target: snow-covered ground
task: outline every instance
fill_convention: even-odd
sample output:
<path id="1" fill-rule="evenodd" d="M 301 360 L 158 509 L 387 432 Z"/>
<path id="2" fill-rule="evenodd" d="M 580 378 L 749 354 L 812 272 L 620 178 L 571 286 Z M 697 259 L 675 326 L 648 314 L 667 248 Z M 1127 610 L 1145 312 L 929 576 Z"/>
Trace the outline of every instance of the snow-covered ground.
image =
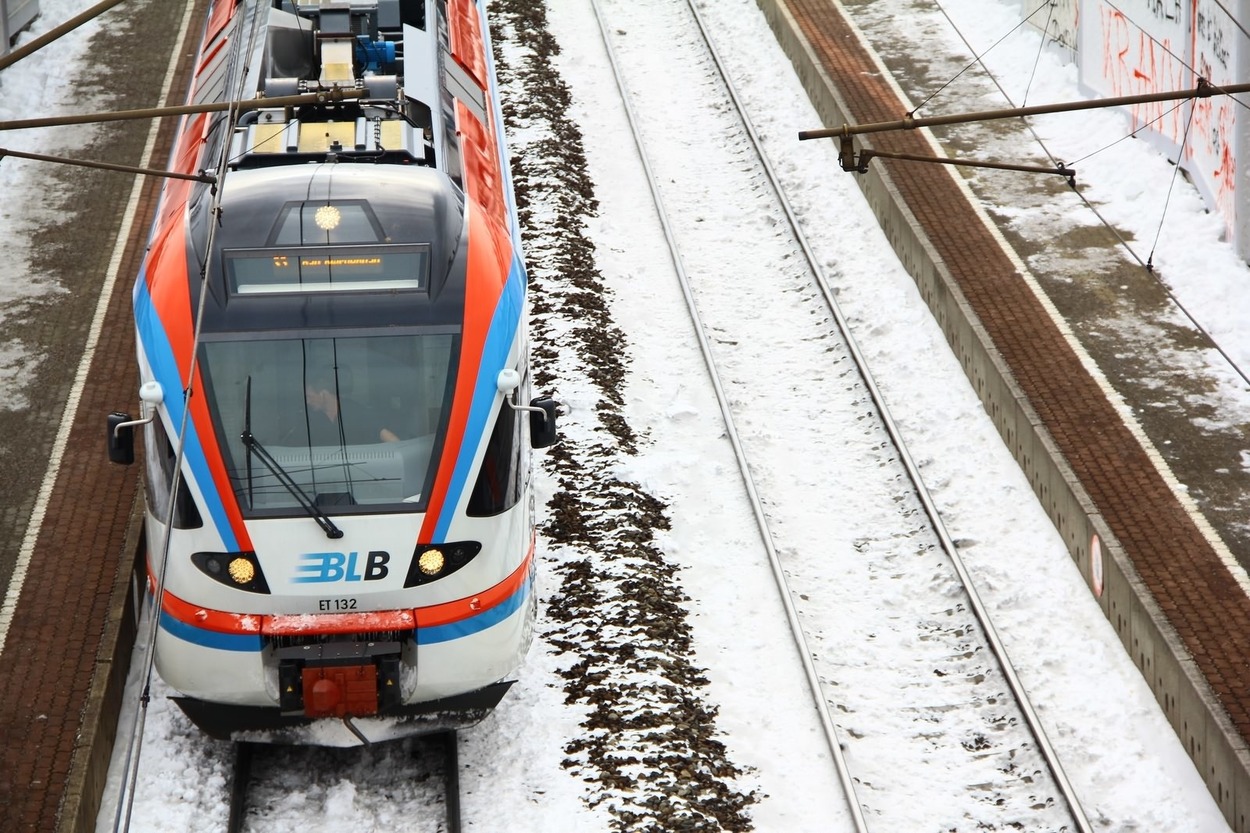
<path id="1" fill-rule="evenodd" d="M 748 0 L 716 0 L 702 9 L 834 285 L 954 537 L 962 543 L 981 592 L 1088 810 L 1101 831 L 1223 831 L 1222 818 L 989 422 L 918 295 L 881 236 L 859 192 L 824 143 L 797 143 L 795 133 L 819 123 L 757 8 Z M 710 722 L 739 774 L 728 779 L 741 795 L 755 794 L 742 810 L 760 831 L 822 830 L 835 794 L 820 765 L 805 766 L 794 750 L 813 747 L 807 703 L 769 579 L 722 570 L 725 549 L 755 546 L 746 519 L 719 516 L 703 472 L 727 459 L 714 400 L 679 313 L 676 282 L 665 286 L 657 236 L 619 105 L 614 98 L 590 5 L 582 0 L 557 0 L 545 12 L 559 52 L 552 60 L 572 94 L 567 116 L 580 128 L 588 176 L 599 205 L 580 216 L 605 293 L 608 320 L 623 335 L 611 345 L 621 363 L 618 410 L 631 429 L 632 453 L 607 434 L 597 415 L 609 398 L 575 357 L 549 350 L 551 384 L 573 407 L 563 426 L 571 446 L 612 475 L 611 489 L 649 494 L 665 506 L 650 545 L 669 565 L 689 616 L 690 660 L 710 681 L 694 692 L 704 707 L 718 711 Z M 585 738 L 589 705 L 568 694 L 569 673 L 582 658 L 553 644 L 570 626 L 553 615 L 550 602 L 567 595 L 564 567 L 596 552 L 546 536 L 540 542 L 540 590 L 546 622 L 518 684 L 494 715 L 462 738 L 465 819 L 473 830 L 568 831 L 631 829 L 616 810 L 627 795 L 596 780 L 574 743 Z M 422 817 L 429 796 L 403 756 L 375 752 L 338 760 L 318 784 L 288 786 L 265 830 L 355 830 L 437 829 L 437 820 Z M 198 735 L 169 702 L 157 696 L 149 713 L 133 830 L 217 830 L 224 820 L 226 751 Z M 1235 314 L 1248 276 L 1195 199 L 1181 195 L 1168 209 L 1184 247 L 1159 254 L 1177 293 L 1210 312 L 1210 328 L 1235 355 L 1250 356 L 1250 338 Z M 1145 176 L 1171 177 L 1168 165 L 1137 143 L 1123 143 L 1081 174 L 1106 207 L 1133 205 Z M 1015 25 L 1014 4 L 1003 0 L 944 0 L 943 5 L 969 37 L 991 42 Z M 26 83 L 44 84 L 50 75 L 33 59 L 2 74 L 0 106 L 8 118 L 37 105 L 11 96 Z M 1038 35 L 1021 30 L 991 54 L 1010 57 L 1001 71 L 1008 81 L 1033 67 Z M 567 460 L 540 459 L 539 494 L 544 520 L 572 476 Z M 1078 97 L 1074 73 L 1042 54 L 1045 94 L 1033 93 L 1029 103 Z M 1070 139 L 1101 147 L 1124 133 L 1124 122 L 1109 115 L 1086 120 Z M 0 163 L 0 192 L 21 194 L 37 171 Z M 706 139 L 697 116 L 673 117 L 672 131 L 687 132 L 691 166 Z M 551 338 L 572 339 L 579 320 L 541 312 L 535 319 Z M 85 0 L 44 0 L 44 21 L 68 17 L 90 4 Z M 765 496 L 772 502 L 803 505 L 805 492 L 776 481 Z M 536 284 L 559 288 L 560 270 L 531 258 Z M 512 136 L 513 154 L 538 153 L 541 130 Z M 665 80 L 663 64 L 625 66 L 629 78 Z M 20 251 L 21 230 L 6 219 L 1 235 L 7 252 Z M 535 200 L 533 235 L 560 209 Z M 718 205 L 669 206 L 706 213 L 709 223 L 725 215 Z M 805 534 L 821 528 L 823 513 L 812 506 Z M 1144 217 L 1134 234 L 1150 240 L 1155 226 Z M 1115 219 L 1131 228 L 1140 213 L 1126 210 Z M 17 281 L 6 271 L 0 292 L 12 291 Z M 505 55 L 522 56 L 511 40 L 500 44 Z M 775 335 L 761 324 L 756 337 L 765 343 Z M 940 45 L 953 51 L 961 47 L 953 36 Z M 636 291 L 645 272 L 647 293 Z"/>
<path id="2" fill-rule="evenodd" d="M 68 114 L 94 102 L 66 99 L 65 66 L 82 66 L 91 36 L 102 29 L 104 23 L 96 18 L 60 39 L 53 47 L 36 51 L 0 74 L 0 120 Z M 5 199 L 0 205 L 0 234 L 4 243 L 5 257 L 0 260 L 0 324 L 34 298 L 66 291 L 30 264 L 30 241 L 33 229 L 56 223 L 57 217 L 49 199 Z M 22 409 L 30 406 L 27 388 L 44 357 L 35 354 L 21 341 L 0 342 L 0 409 Z M 93 127 L 7 131 L 0 135 L 0 147 L 21 151 L 72 156 L 74 151 L 89 144 L 94 134 Z M 39 163 L 9 157 L 0 162 L 0 194 L 40 194 L 42 175 L 48 170 Z M 40 15 L 17 42 L 19 47 L 84 10 L 91 4 L 80 0 L 40 0 Z"/>

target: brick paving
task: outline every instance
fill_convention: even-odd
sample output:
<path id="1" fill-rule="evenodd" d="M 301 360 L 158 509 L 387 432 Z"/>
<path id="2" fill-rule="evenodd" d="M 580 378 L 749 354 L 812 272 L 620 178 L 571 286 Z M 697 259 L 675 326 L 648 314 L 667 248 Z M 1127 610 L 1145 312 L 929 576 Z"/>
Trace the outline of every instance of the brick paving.
<path id="1" fill-rule="evenodd" d="M 1250 669 L 1245 660 L 1245 634 L 1250 633 L 1250 601 L 1191 519 L 1012 263 L 946 170 L 939 165 L 910 165 L 892 180 L 1061 451 L 1183 641 L 1243 737 L 1250 738 Z M 836 6 L 824 0 L 784 0 L 841 95 L 853 123 L 897 121 L 906 110 Z M 932 155 L 922 136 L 908 131 L 871 135 L 872 147 L 885 152 Z"/>
<path id="2" fill-rule="evenodd" d="M 111 747 L 111 729 L 102 697 L 109 677 L 120 667 L 113 662 L 124 623 L 129 576 L 136 553 L 135 511 L 139 468 L 110 465 L 105 452 L 104 415 L 127 405 L 137 414 L 137 382 L 129 289 L 140 266 L 150 218 L 161 183 L 151 178 L 144 183 L 137 218 L 130 233 L 97 348 L 44 518 L 30 521 L 40 530 L 0 663 L 0 828 L 15 833 L 94 829 L 94 799 L 86 786 L 99 776 L 91 760 Z M 94 285 L 75 289 L 87 299 L 60 330 L 80 334 L 49 351 L 54 379 L 45 389 L 68 391 L 104 275 L 102 270 L 117 236 L 119 207 L 129 195 L 131 179 L 112 174 L 99 179 L 78 173 L 74 201 L 108 221 L 73 227 L 77 232 L 58 241 L 81 272 L 89 272 Z M 159 31 L 143 41 L 157 74 L 122 78 L 131 88 L 116 88 L 115 106 L 151 106 L 162 81 L 184 5 L 156 1 L 163 13 L 130 9 Z M 136 165 L 148 128 L 103 132 L 98 146 L 109 160 Z M 117 58 L 133 48 L 122 32 L 93 38 L 92 54 Z M 168 157 L 175 120 L 164 120 L 153 157 L 158 166 Z M 186 67 L 172 83 L 170 99 L 181 104 L 187 84 Z M 44 400 L 36 410 L 53 412 L 53 431 L 64 409 L 64 397 L 59 404 Z M 26 463 L 31 474 L 42 476 L 42 465 Z M 7 532 L 20 541 L 22 531 Z"/>

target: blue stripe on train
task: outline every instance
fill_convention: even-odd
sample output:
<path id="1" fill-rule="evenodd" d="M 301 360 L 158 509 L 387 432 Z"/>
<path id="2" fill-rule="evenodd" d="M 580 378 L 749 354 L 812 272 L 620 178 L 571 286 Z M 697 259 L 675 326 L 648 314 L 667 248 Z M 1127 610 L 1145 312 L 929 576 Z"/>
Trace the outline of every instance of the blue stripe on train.
<path id="1" fill-rule="evenodd" d="M 490 435 L 490 427 L 487 423 L 490 411 L 496 397 L 498 372 L 505 368 L 510 349 L 517 336 L 524 302 L 525 270 L 518 252 L 514 252 L 509 274 L 494 312 L 486 337 L 469 414 L 460 451 L 444 503 L 435 527 L 433 540 L 445 540 L 471 473 L 473 457 L 482 438 Z"/>
<path id="2" fill-rule="evenodd" d="M 530 590 L 532 580 L 528 579 L 508 598 L 498 605 L 470 618 L 445 625 L 418 628 L 415 633 L 418 644 L 436 644 L 474 635 L 507 619 L 523 606 Z M 200 628 L 177 619 L 166 612 L 162 612 L 160 626 L 169 634 L 190 643 L 217 650 L 240 652 L 259 652 L 263 646 L 262 636 L 252 634 L 230 634 Z"/>
<path id="3" fill-rule="evenodd" d="M 419 627 L 416 632 L 418 645 L 435 644 L 470 636 L 505 620 L 519 610 L 525 602 L 532 583 L 528 577 L 525 582 L 507 599 L 500 604 L 472 618 L 439 626 Z"/>
<path id="4" fill-rule="evenodd" d="M 137 333 L 155 379 L 163 387 L 164 401 L 174 433 L 181 427 L 184 409 L 182 379 L 167 333 L 156 311 L 146 284 L 145 275 L 141 273 L 135 287 L 133 301 Z M 195 424 L 188 420 L 184 459 L 201 491 L 205 505 L 226 551 L 238 550 L 237 542 L 223 503 L 216 490 Z M 163 514 L 165 507 L 152 507 L 154 513 Z"/>
<path id="5" fill-rule="evenodd" d="M 190 643 L 218 650 L 238 652 L 259 652 L 263 646 L 261 636 L 256 634 L 231 634 L 203 629 L 177 619 L 163 610 L 160 622 L 162 628 L 168 633 Z"/>

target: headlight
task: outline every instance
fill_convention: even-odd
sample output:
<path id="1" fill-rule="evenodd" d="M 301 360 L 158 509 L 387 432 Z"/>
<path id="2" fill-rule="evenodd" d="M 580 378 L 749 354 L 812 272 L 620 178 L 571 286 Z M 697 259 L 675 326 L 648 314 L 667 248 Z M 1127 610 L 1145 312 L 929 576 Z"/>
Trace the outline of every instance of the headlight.
<path id="1" fill-rule="evenodd" d="M 197 552 L 192 554 L 191 561 L 202 573 L 227 586 L 248 592 L 269 594 L 270 591 L 254 552 Z"/>
<path id="2" fill-rule="evenodd" d="M 421 545 L 416 548 L 404 585 L 408 588 L 435 581 L 453 573 L 471 561 L 481 551 L 482 545 L 478 542 L 471 541 Z"/>

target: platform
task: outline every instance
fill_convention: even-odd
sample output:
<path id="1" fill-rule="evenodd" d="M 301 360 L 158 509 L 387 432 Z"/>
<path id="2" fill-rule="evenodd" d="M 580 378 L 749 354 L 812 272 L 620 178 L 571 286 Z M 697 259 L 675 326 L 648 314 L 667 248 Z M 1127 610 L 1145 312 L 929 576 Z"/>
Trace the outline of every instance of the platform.
<path id="1" fill-rule="evenodd" d="M 73 195 L 32 238 L 32 259 L 39 262 L 41 278 L 67 290 L 32 302 L 29 309 L 6 312 L 5 338 L 19 337 L 44 358 L 32 372 L 30 407 L 0 413 L 0 430 L 7 439 L 0 451 L 7 477 L 0 479 L 0 502 L 9 509 L 0 518 L 0 586 L 4 591 L 0 630 L 5 633 L 0 662 L 0 804 L 5 832 L 92 832 L 110 756 L 135 623 L 132 575 L 142 536 L 135 512 L 141 466 L 110 465 L 105 452 L 104 418 L 111 410 L 138 410 L 130 288 L 138 271 L 160 182 L 119 173 L 51 166 L 38 172 L 51 180 L 44 193 Z M 155 107 L 168 76 L 170 104 L 184 102 L 188 68 L 169 77 L 172 55 L 191 63 L 185 49 L 177 49 L 185 20 L 203 20 L 207 0 L 187 4 L 147 0 L 105 14 L 106 30 L 92 38 L 88 49 L 94 68 L 81 89 L 66 85 L 67 112 L 88 112 L 108 95 L 111 108 Z M 112 125 L 92 134 L 94 142 L 74 156 L 134 166 L 142 163 L 151 125 L 144 121 Z M 164 167 L 176 122 L 166 120 L 149 152 L 155 166 Z"/>

